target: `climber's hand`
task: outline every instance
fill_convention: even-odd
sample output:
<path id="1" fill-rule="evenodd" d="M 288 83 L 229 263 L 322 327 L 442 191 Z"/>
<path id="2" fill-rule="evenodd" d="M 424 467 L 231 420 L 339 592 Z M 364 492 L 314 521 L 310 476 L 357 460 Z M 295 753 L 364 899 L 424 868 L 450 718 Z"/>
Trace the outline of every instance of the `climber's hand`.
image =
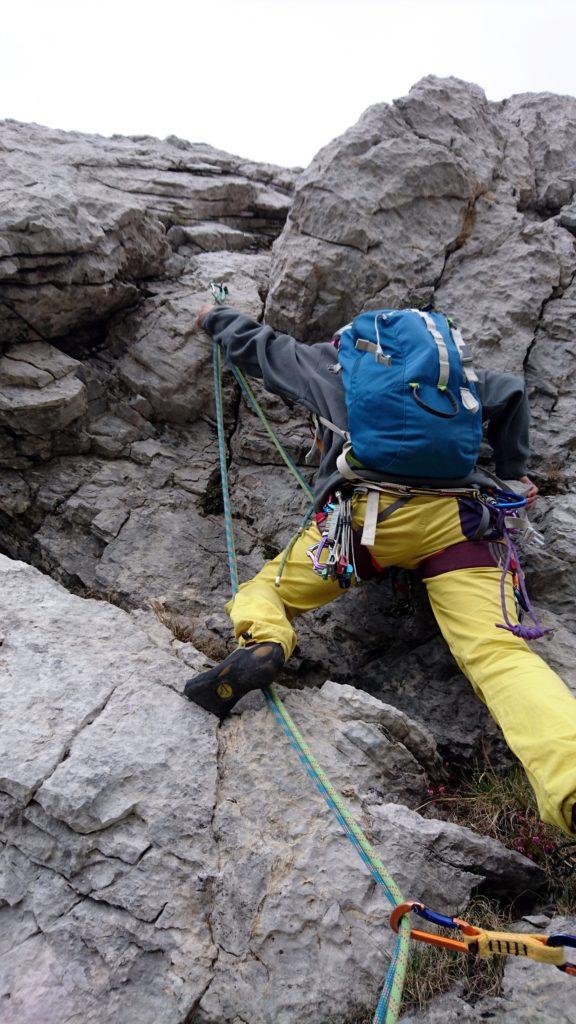
<path id="1" fill-rule="evenodd" d="M 529 508 L 535 503 L 536 497 L 538 493 L 538 488 L 531 480 L 528 476 L 524 476 L 519 478 L 521 482 L 529 486 L 529 488 L 526 493 L 525 496 L 527 500 L 527 508 Z"/>
<path id="2" fill-rule="evenodd" d="M 213 303 L 204 303 L 201 308 L 195 322 L 195 329 L 200 330 L 203 319 L 217 306 Z"/>

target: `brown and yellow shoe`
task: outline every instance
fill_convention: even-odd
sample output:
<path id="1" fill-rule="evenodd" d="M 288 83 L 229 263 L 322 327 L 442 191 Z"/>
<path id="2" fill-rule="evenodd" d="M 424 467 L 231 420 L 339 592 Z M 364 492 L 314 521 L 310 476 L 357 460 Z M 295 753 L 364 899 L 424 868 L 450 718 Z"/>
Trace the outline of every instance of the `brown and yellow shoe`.
<path id="1" fill-rule="evenodd" d="M 235 650 L 229 657 L 213 668 L 189 680 L 185 685 L 184 694 L 188 699 L 223 719 L 240 699 L 248 692 L 265 687 L 273 681 L 284 664 L 284 652 L 280 644 L 270 642 L 256 644 Z"/>

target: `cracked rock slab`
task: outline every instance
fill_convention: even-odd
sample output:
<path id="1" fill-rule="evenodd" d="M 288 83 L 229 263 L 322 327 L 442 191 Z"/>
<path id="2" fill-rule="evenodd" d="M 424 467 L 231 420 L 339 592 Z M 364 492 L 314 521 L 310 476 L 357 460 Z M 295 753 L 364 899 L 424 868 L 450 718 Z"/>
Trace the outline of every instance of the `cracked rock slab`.
<path id="1" fill-rule="evenodd" d="M 268 257 L 230 253 L 210 253 L 195 258 L 191 271 L 181 277 L 177 286 L 172 285 L 161 288 L 135 311 L 121 320 L 111 333 L 110 341 L 124 352 L 118 364 L 119 377 L 131 392 L 146 398 L 152 408 L 154 418 L 171 423 L 184 423 L 194 420 L 207 411 L 214 416 L 211 370 L 212 356 L 209 338 L 194 327 L 199 308 L 210 298 L 209 284 L 213 281 L 233 282 L 234 304 L 248 315 L 257 318 L 261 315 L 262 303 L 257 286 L 267 276 Z"/>
<path id="2" fill-rule="evenodd" d="M 5 175 L 0 185 L 4 211 L 0 217 L 0 281 L 4 300 L 0 308 L 3 341 L 35 341 L 60 336 L 137 302 L 149 278 L 173 274 L 172 249 L 165 232 L 174 224 L 195 229 L 208 220 L 248 234 L 252 247 L 269 244 L 279 231 L 288 213 L 295 174 L 291 171 L 238 158 L 203 144 L 197 145 L 172 137 L 163 141 L 146 136 L 106 138 L 74 132 L 70 133 L 4 120 L 0 124 Z"/>
<path id="3" fill-rule="evenodd" d="M 111 1024 L 117 1020 L 177 1024 L 206 987 L 215 953 L 208 918 L 217 859 L 211 828 L 216 782 L 216 720 L 184 701 L 179 693 L 190 670 L 170 653 L 153 643 L 130 616 L 107 603 L 78 599 L 31 567 L 2 558 L 0 600 L 5 628 L 2 681 L 3 715 L 0 788 L 17 799 L 8 805 L 0 838 L 0 933 L 9 938 L 0 969 L 0 990 L 9 1021 L 61 1024 L 62 1019 Z"/>
<path id="4" fill-rule="evenodd" d="M 38 353 L 34 344 L 16 345 L 0 360 L 0 426 L 9 427 L 13 432 L 34 435 L 42 435 L 61 430 L 84 414 L 87 406 L 85 385 L 76 375 L 82 366 L 79 362 L 66 356 L 47 344 L 38 343 Z"/>
<path id="5" fill-rule="evenodd" d="M 197 1024 L 231 1024 L 239 1019 L 261 1024 L 346 1020 L 360 1006 L 371 1007 L 384 977 L 394 939 L 386 924 L 390 908 L 313 785 L 303 775 L 297 756 L 265 708 L 236 715 L 221 730 L 220 788 L 214 823 L 222 863 L 231 867 L 218 881 L 212 929 L 221 950 L 213 978 L 192 1020 Z M 285 702 L 321 763 L 374 843 L 388 869 L 410 893 L 448 911 L 466 903 L 470 893 L 484 877 L 521 890 L 540 881 L 539 872 L 524 859 L 465 829 L 423 819 L 401 801 L 416 801 L 424 777 L 419 759 L 436 758 L 432 737 L 405 716 L 359 690 L 329 682 L 319 691 L 286 693 Z"/>
<path id="6" fill-rule="evenodd" d="M 389 907 L 313 786 L 258 693 L 223 724 L 181 697 L 190 670 L 181 658 L 184 647 L 146 613 L 131 616 L 110 604 L 75 597 L 33 568 L 1 557 L 0 609 L 4 625 L 2 689 L 3 723 L 0 759 L 0 990 L 5 1024 L 118 1024 L 181 1024 L 182 1020 L 219 1024 L 241 1019 L 256 1024 L 324 1024 L 327 1013 L 341 1015 L 372 1004 L 387 967 L 392 937 L 386 926 Z M 286 702 L 325 767 L 405 889 L 437 904 L 442 891 L 450 890 L 442 910 L 463 910 L 473 888 L 485 879 L 511 894 L 539 880 L 531 862 L 457 826 L 425 820 L 413 811 L 439 761 L 432 735 L 402 712 L 354 688 L 329 682 L 320 690 L 288 691 Z"/>

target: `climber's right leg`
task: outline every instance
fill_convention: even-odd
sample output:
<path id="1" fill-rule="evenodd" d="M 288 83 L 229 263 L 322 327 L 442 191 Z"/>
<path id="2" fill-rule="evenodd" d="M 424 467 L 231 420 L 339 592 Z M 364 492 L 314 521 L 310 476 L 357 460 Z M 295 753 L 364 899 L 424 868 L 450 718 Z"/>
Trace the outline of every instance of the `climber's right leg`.
<path id="1" fill-rule="evenodd" d="M 570 834 L 576 834 L 576 700 L 559 676 L 520 638 L 496 625 L 502 618 L 500 590 L 501 572 L 499 568 L 479 567 L 450 571 L 424 579 L 432 607 L 441 630 L 458 664 L 499 725 L 510 748 L 520 760 L 534 790 L 542 820 L 554 824 Z M 508 578 L 505 591 L 509 616 L 515 622 L 512 582 Z"/>

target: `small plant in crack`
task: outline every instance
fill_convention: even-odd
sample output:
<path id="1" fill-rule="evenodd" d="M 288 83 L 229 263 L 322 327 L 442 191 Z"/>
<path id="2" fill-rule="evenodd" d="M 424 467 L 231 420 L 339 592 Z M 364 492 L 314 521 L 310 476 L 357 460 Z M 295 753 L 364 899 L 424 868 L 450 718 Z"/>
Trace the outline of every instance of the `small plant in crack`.
<path id="1" fill-rule="evenodd" d="M 224 510 L 222 487 L 219 469 L 211 474 L 204 493 L 198 500 L 198 506 L 204 515 L 222 515 Z"/>
<path id="2" fill-rule="evenodd" d="M 464 1000 L 472 1005 L 482 997 L 500 995 L 505 963 L 503 956 L 482 960 L 417 942 L 412 945 L 402 1004 L 403 1011 L 410 1010 L 424 1011 L 433 998 L 457 984 L 461 985 Z M 466 910 L 465 917 L 479 926 L 494 930 L 506 930 L 510 920 L 509 913 L 502 911 L 497 902 L 483 897 L 474 897 Z M 447 937 L 454 938 L 454 931 L 431 926 L 430 930 Z"/>
<path id="3" fill-rule="evenodd" d="M 193 638 L 191 627 L 183 621 L 181 617 L 175 613 L 171 612 L 163 605 L 159 601 L 149 600 L 147 603 L 156 616 L 159 622 L 169 630 L 176 639 L 184 643 L 191 643 Z"/>
<path id="4" fill-rule="evenodd" d="M 540 819 L 534 796 L 524 773 L 519 766 L 502 770 L 494 768 L 487 760 L 463 772 L 460 778 L 451 775 L 446 785 L 430 786 L 427 801 L 419 809 L 425 813 L 468 827 L 479 833 L 498 840 L 502 845 L 519 853 L 533 861 L 543 870 L 546 880 L 542 896 L 551 912 L 570 915 L 576 911 L 576 843 L 568 841 L 566 836 L 557 827 L 543 823 Z"/>

